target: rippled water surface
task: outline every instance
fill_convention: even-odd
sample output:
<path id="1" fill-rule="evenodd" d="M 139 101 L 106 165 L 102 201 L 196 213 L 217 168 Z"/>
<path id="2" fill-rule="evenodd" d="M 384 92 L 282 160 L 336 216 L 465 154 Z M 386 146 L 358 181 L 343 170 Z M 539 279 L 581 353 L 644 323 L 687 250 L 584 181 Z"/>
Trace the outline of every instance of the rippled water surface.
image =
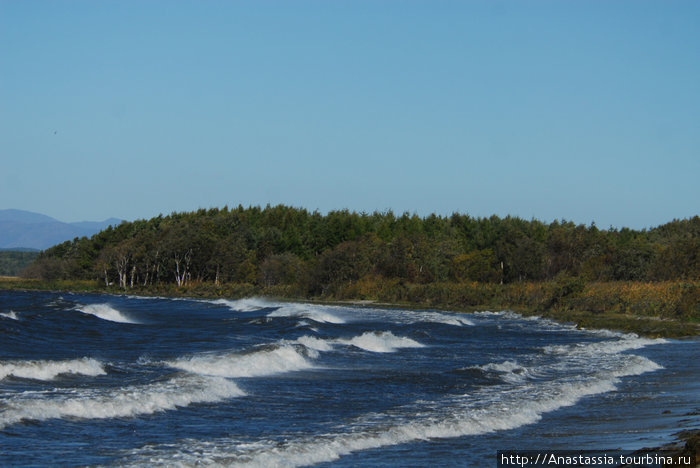
<path id="1" fill-rule="evenodd" d="M 89 465 L 148 466 L 222 465 L 227 466 L 495 466 L 497 449 L 628 449 L 667 443 L 677 428 L 698 427 L 700 382 L 699 341 L 652 340 L 609 332 L 592 332 L 505 312 L 462 314 L 434 311 L 409 311 L 287 303 L 256 299 L 210 301 L 48 293 L 0 291 L 0 466 Z"/>

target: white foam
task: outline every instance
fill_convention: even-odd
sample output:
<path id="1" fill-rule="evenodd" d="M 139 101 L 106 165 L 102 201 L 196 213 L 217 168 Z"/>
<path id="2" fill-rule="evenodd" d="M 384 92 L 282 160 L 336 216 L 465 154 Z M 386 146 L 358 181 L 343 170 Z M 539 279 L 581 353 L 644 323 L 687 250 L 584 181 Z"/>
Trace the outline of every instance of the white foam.
<path id="1" fill-rule="evenodd" d="M 104 320 L 121 323 L 138 324 L 139 322 L 132 319 L 123 313 L 106 304 L 92 304 L 88 305 L 82 305 L 76 309 L 85 314 L 92 315 Z"/>
<path id="2" fill-rule="evenodd" d="M 589 343 L 580 343 L 569 345 L 558 345 L 544 346 L 543 351 L 547 354 L 565 354 L 577 356 L 584 355 L 617 354 L 623 351 L 638 349 L 651 345 L 666 343 L 667 341 L 663 339 L 653 339 L 640 337 L 635 334 L 626 334 L 624 335 L 619 335 L 619 339 L 615 340 L 607 340 Z"/>
<path id="3" fill-rule="evenodd" d="M 62 361 L 47 361 L 43 360 L 33 361 L 21 361 L 0 363 L 0 380 L 10 376 L 22 378 L 41 380 L 51 380 L 62 374 L 79 374 L 89 376 L 97 376 L 106 374 L 105 370 L 100 362 L 91 358 L 78 359 Z"/>
<path id="4" fill-rule="evenodd" d="M 593 335 L 609 338 L 618 338 L 624 336 L 624 334 L 617 331 L 610 330 L 604 329 L 587 329 L 583 327 L 579 327 L 579 329 Z"/>
<path id="5" fill-rule="evenodd" d="M 0 414 L 0 428 L 26 420 L 40 421 L 58 418 L 73 418 L 100 419 L 139 416 L 184 407 L 194 403 L 217 402 L 245 394 L 232 382 L 224 378 L 188 375 L 174 378 L 164 382 L 140 386 L 133 386 L 104 391 L 77 389 L 67 392 L 59 393 L 55 390 L 50 392 L 24 392 L 3 400 L 3 410 Z"/>
<path id="6" fill-rule="evenodd" d="M 269 313 L 268 317 L 297 317 L 306 318 L 321 323 L 328 323 L 341 324 L 345 323 L 345 319 L 333 313 L 328 309 L 340 309 L 339 307 L 291 302 L 276 302 L 261 298 L 253 297 L 236 300 L 219 299 L 214 301 L 206 301 L 211 303 L 224 305 L 237 312 L 249 312 L 258 310 L 274 308 L 275 310 Z"/>
<path id="7" fill-rule="evenodd" d="M 346 320 L 338 315 L 334 314 L 329 311 L 330 307 L 326 306 L 319 306 L 310 304 L 292 303 L 286 304 L 279 304 L 279 308 L 267 315 L 270 317 L 300 317 L 309 319 L 321 323 L 326 323 L 341 324 L 346 323 Z"/>
<path id="8" fill-rule="evenodd" d="M 505 382 L 516 384 L 521 383 L 528 378 L 531 377 L 531 372 L 527 368 L 520 365 L 515 361 L 506 360 L 500 363 L 489 363 L 484 365 L 471 367 L 475 369 L 480 369 L 489 372 L 495 372 Z"/>
<path id="9" fill-rule="evenodd" d="M 132 453 L 133 466 L 144 465 L 172 465 L 175 461 L 181 466 L 197 466 L 202 465 L 261 467 L 298 467 L 333 461 L 354 452 L 423 440 L 485 434 L 510 429 L 537 422 L 545 413 L 576 404 L 581 398 L 614 390 L 617 378 L 607 374 L 576 382 L 552 382 L 524 385 L 495 395 L 487 388 L 481 394 L 457 397 L 451 401 L 439 402 L 438 407 L 446 407 L 440 414 L 426 413 L 419 408 L 412 408 L 413 419 L 407 421 L 403 416 L 394 417 L 390 414 L 370 414 L 346 431 L 340 429 L 334 433 L 291 439 L 281 442 L 273 440 L 239 443 L 229 439 L 214 441 L 187 441 L 173 452 L 172 446 L 148 447 Z M 618 376 L 633 375 L 647 371 L 640 368 L 629 368 L 617 370 Z M 368 429 L 366 421 L 380 421 Z M 504 363 L 504 368 L 513 366 Z"/>
<path id="10" fill-rule="evenodd" d="M 289 345 L 283 345 L 272 348 L 245 354 L 228 353 L 220 354 L 201 354 L 166 362 L 168 366 L 197 374 L 226 377 L 252 377 L 265 376 L 313 368 L 315 366 L 303 355 L 297 347 Z M 315 351 L 310 350 L 310 357 L 316 357 Z"/>
<path id="11" fill-rule="evenodd" d="M 467 318 L 456 315 L 443 314 L 437 313 L 433 313 L 429 314 L 424 314 L 423 317 L 424 317 L 423 321 L 445 324 L 455 326 L 461 326 L 465 325 L 469 326 L 473 326 L 475 323 Z"/>
<path id="12" fill-rule="evenodd" d="M 368 414 L 356 421 L 337 426 L 337 431 L 281 441 L 275 439 L 241 443 L 230 439 L 215 441 L 189 441 L 173 451 L 172 446 L 148 447 L 132 453 L 136 461 L 135 465 L 172 465 L 174 461 L 185 466 L 204 464 L 256 467 L 297 467 L 332 461 L 353 452 L 429 439 L 476 435 L 511 429 L 537 422 L 545 413 L 576 404 L 582 398 L 615 390 L 620 378 L 658 370 L 661 366 L 645 357 L 623 353 L 623 351 L 663 342 L 663 340 L 649 340 L 626 334 L 618 340 L 558 347 L 553 357 L 558 361 L 545 367 L 544 372 L 558 371 L 560 366 L 568 371 L 553 380 L 533 380 L 522 378 L 518 385 L 499 387 L 497 392 L 491 386 L 467 395 L 449 397 L 433 402 L 422 401 L 384 414 Z M 512 359 L 478 366 L 482 369 L 507 374 L 527 375 L 530 370 Z M 389 333 L 367 333 L 353 339 L 335 341 L 348 343 L 382 336 L 390 342 Z"/>
<path id="13" fill-rule="evenodd" d="M 359 336 L 347 340 L 341 339 L 337 340 L 339 343 L 351 345 L 367 351 L 383 353 L 395 352 L 398 348 L 420 348 L 425 346 L 420 343 L 407 337 L 398 337 L 389 332 L 367 332 Z"/>
<path id="14" fill-rule="evenodd" d="M 229 307 L 231 310 L 239 312 L 249 312 L 271 307 L 275 307 L 273 304 L 263 299 L 254 297 L 252 298 L 247 298 L 236 300 L 219 299 L 211 302 L 215 304 L 220 304 Z"/>
<path id="15" fill-rule="evenodd" d="M 478 368 L 489 371 L 504 372 L 512 372 L 523 368 L 514 361 L 507 360 L 500 363 L 489 363 L 478 367 Z"/>
<path id="16" fill-rule="evenodd" d="M 637 375 L 662 369 L 664 367 L 643 356 L 629 355 L 625 355 L 624 364 L 621 364 L 620 367 L 603 372 L 603 375 L 607 375 L 614 378 L 622 377 L 632 375 Z"/>
<path id="17" fill-rule="evenodd" d="M 296 344 L 297 343 L 301 344 L 310 349 L 318 351 L 331 351 L 333 348 L 333 341 L 326 340 L 308 336 L 302 336 L 296 340 Z"/>
<path id="18" fill-rule="evenodd" d="M 164 362 L 167 366 L 197 374 L 233 378 L 266 376 L 315 368 L 312 359 L 316 359 L 320 352 L 331 351 L 338 344 L 354 346 L 370 352 L 386 353 L 393 352 L 401 348 L 416 348 L 425 346 L 407 337 L 398 337 L 389 332 L 367 332 L 361 335 L 348 339 L 327 340 L 309 336 L 303 336 L 293 341 L 282 341 L 271 347 L 247 353 L 234 352 L 220 353 L 203 353 Z"/>
<path id="19" fill-rule="evenodd" d="M 0 313 L 0 316 L 14 320 L 19 320 L 19 319 L 17 315 L 13 310 L 10 311 L 6 313 Z"/>
<path id="20" fill-rule="evenodd" d="M 505 315 L 509 313 L 509 311 L 501 310 L 503 311 L 492 311 L 487 310 L 483 311 L 476 311 L 472 313 L 475 315 L 488 317 L 489 316 L 501 316 Z M 520 315 L 516 314 L 514 314 L 514 316 L 521 317 Z"/>

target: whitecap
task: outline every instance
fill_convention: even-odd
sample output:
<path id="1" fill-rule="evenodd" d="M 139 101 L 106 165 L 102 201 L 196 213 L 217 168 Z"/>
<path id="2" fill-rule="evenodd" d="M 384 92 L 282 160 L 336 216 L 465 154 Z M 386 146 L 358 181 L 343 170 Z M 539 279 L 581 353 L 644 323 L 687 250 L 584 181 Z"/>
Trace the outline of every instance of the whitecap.
<path id="1" fill-rule="evenodd" d="M 329 311 L 330 307 L 326 306 L 320 306 L 309 304 L 289 303 L 287 304 L 280 304 L 278 309 L 271 312 L 267 317 L 300 317 L 309 319 L 321 323 L 343 324 L 347 321 L 338 315 L 334 314 Z"/>
<path id="2" fill-rule="evenodd" d="M 77 389 L 63 393 L 49 392 L 25 392 L 3 399 L 3 410 L 0 414 L 0 429 L 25 420 L 41 421 L 50 419 L 71 418 L 98 419 L 132 417 L 151 414 L 162 411 L 171 410 L 197 403 L 218 402 L 226 399 L 245 395 L 232 381 L 223 378 L 188 375 L 157 383 L 140 386 L 132 386 L 104 391 Z"/>
<path id="3" fill-rule="evenodd" d="M 302 336 L 296 340 L 296 343 L 300 344 L 310 349 L 323 352 L 327 351 L 331 351 L 333 348 L 333 340 L 326 340 L 314 337 L 306 336 Z"/>
<path id="4" fill-rule="evenodd" d="M 0 313 L 0 316 L 14 320 L 19 320 L 18 316 L 17 315 L 14 311 L 10 310 L 11 311 L 7 312 Z"/>
<path id="5" fill-rule="evenodd" d="M 425 346 L 411 338 L 403 337 L 398 337 L 389 332 L 366 332 L 359 336 L 349 339 L 342 339 L 336 340 L 340 343 L 354 346 L 367 351 L 383 353 L 395 352 L 398 348 L 420 348 Z"/>
<path id="6" fill-rule="evenodd" d="M 461 316 L 457 314 L 448 314 L 433 312 L 425 312 L 420 314 L 420 321 L 436 323 L 440 323 L 448 325 L 457 326 L 473 326 L 474 322 L 465 317 Z"/>
<path id="7" fill-rule="evenodd" d="M 562 354 L 576 356 L 586 356 L 604 354 L 617 354 L 623 351 L 638 349 L 653 345 L 667 343 L 667 340 L 658 338 L 654 339 L 648 338 L 642 338 L 635 334 L 627 334 L 623 335 L 618 335 L 619 339 L 615 340 L 606 340 L 588 343 L 579 343 L 567 345 L 552 345 L 541 348 L 545 354 Z"/>
<path id="8" fill-rule="evenodd" d="M 92 304 L 88 305 L 81 305 L 76 310 L 85 314 L 92 315 L 104 320 L 121 323 L 138 324 L 139 322 L 134 320 L 118 310 L 107 304 Z"/>
<path id="9" fill-rule="evenodd" d="M 531 383 L 494 393 L 486 388 L 479 394 L 452 397 L 442 401 L 418 403 L 393 414 L 367 414 L 346 430 L 339 426 L 336 432 L 287 439 L 283 442 L 272 440 L 261 440 L 254 443 L 223 439 L 212 441 L 188 440 L 176 448 L 167 445 L 146 447 L 134 451 L 119 465 L 172 465 L 175 461 L 184 466 L 207 464 L 223 466 L 268 467 L 298 467 L 333 461 L 351 453 L 423 440 L 477 435 L 512 429 L 539 421 L 543 414 L 574 404 L 587 396 L 613 391 L 620 377 L 638 374 L 652 370 L 656 367 L 639 360 L 639 366 L 624 365 L 612 372 L 603 372 L 583 380 Z M 502 369 L 515 368 L 516 364 L 507 362 L 499 364 Z M 437 414 L 432 408 L 443 408 Z M 414 415 L 407 419 L 406 414 Z"/>
<path id="10" fill-rule="evenodd" d="M 224 305 L 237 312 L 250 312 L 267 308 L 274 307 L 271 303 L 263 299 L 254 297 L 252 298 L 247 298 L 236 300 L 219 299 L 210 302 L 216 304 Z"/>
<path id="11" fill-rule="evenodd" d="M 38 360 L 34 361 L 17 361 L 0 363 L 0 380 L 10 376 L 21 378 L 40 380 L 51 380 L 62 374 L 77 374 L 89 376 L 97 376 L 106 374 L 105 370 L 100 362 L 91 358 L 82 358 L 73 360 L 57 361 Z"/>
<path id="12" fill-rule="evenodd" d="M 515 361 L 507 360 L 499 363 L 490 363 L 478 366 L 470 367 L 473 369 L 478 369 L 497 374 L 499 378 L 508 383 L 517 384 L 521 383 L 532 376 L 532 375 L 529 369 L 520 365 Z"/>
<path id="13" fill-rule="evenodd" d="M 245 354 L 237 353 L 223 353 L 201 354 L 165 362 L 166 365 L 178 369 L 203 375 L 229 377 L 252 377 L 265 376 L 313 368 L 314 366 L 297 347 L 288 344 Z M 311 348 L 307 353 L 312 358 L 317 357 L 317 353 Z"/>

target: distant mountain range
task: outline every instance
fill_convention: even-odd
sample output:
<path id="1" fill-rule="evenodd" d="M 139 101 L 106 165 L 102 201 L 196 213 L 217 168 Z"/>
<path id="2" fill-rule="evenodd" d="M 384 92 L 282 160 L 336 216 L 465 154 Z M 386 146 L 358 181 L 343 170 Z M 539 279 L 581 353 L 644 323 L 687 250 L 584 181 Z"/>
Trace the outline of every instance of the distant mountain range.
<path id="1" fill-rule="evenodd" d="M 112 225 L 120 224 L 121 220 L 113 218 L 98 222 L 85 221 L 81 222 L 65 223 L 45 215 L 22 210 L 6 209 L 0 211 L 0 249 L 9 250 L 44 250 L 52 246 L 77 237 L 91 236 Z"/>

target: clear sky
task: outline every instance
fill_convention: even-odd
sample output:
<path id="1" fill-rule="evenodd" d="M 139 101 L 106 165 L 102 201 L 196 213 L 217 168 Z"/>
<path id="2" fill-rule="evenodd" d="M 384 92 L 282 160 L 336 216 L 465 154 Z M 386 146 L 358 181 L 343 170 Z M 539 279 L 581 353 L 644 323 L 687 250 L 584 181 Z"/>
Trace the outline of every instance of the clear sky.
<path id="1" fill-rule="evenodd" d="M 334 209 L 449 214 L 456 211 L 476 216 L 511 215 L 548 221 L 562 218 L 587 225 L 644 228 L 700 214 L 700 1 L 496 1 L 387 0 L 319 1 L 28 1 L 0 0 L 0 207 L 36 211 L 66 221 L 141 218 L 211 207 L 283 204 L 326 212 Z"/>

